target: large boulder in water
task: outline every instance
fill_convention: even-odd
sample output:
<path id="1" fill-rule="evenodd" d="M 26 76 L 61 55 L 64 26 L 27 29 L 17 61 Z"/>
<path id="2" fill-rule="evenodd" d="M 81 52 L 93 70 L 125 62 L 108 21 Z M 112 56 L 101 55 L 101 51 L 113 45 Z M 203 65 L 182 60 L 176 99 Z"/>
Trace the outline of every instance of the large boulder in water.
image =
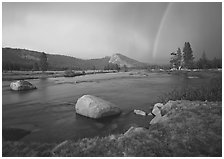
<path id="1" fill-rule="evenodd" d="M 36 87 L 29 82 L 24 80 L 18 80 L 20 81 L 13 82 L 10 84 L 10 88 L 13 90 L 20 91 L 27 90 L 36 89 Z"/>
<path id="2" fill-rule="evenodd" d="M 104 117 L 106 117 L 120 114 L 121 112 L 121 110 L 113 104 L 100 98 L 90 95 L 85 95 L 78 99 L 78 100 L 75 107 L 76 111 L 76 113 L 84 116 L 92 118 L 97 119 Z"/>

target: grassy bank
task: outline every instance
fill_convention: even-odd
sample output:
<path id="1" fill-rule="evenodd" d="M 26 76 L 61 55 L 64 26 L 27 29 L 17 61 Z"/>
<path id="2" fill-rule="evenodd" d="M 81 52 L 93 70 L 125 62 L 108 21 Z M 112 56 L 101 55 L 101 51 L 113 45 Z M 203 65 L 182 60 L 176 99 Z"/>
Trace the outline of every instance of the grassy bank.
<path id="1" fill-rule="evenodd" d="M 204 102 L 196 101 L 194 102 L 181 100 L 183 101 L 177 101 L 173 110 L 169 114 L 169 120 L 151 126 L 147 129 L 141 129 L 141 131 L 134 131 L 130 133 L 115 135 L 111 135 L 104 137 L 86 138 L 76 141 L 70 140 L 53 152 L 51 151 L 57 144 L 47 144 L 27 143 L 3 141 L 3 156 L 77 156 L 151 156 L 149 157 L 158 156 L 163 156 L 167 157 L 176 156 L 222 156 L 222 120 L 221 116 L 222 112 L 221 102 Z"/>
<path id="2" fill-rule="evenodd" d="M 159 97 L 158 101 L 165 103 L 170 100 L 189 100 L 193 101 L 197 100 L 204 101 L 222 101 L 222 78 L 219 76 L 217 76 L 213 78 L 210 78 L 209 84 L 207 86 L 189 87 L 181 89 L 175 89 L 170 92 L 166 93 L 163 95 Z"/>

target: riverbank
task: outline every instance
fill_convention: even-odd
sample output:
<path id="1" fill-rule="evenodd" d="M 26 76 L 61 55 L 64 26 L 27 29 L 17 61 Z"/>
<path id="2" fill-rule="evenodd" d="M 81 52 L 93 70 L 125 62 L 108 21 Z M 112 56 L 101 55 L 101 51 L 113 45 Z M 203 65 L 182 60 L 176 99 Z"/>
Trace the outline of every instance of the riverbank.
<path id="1" fill-rule="evenodd" d="M 49 78 L 64 77 L 65 73 L 65 71 L 45 71 L 43 74 L 42 71 L 6 71 L 8 72 L 3 71 L 2 76 L 2 80 L 4 81 L 21 80 L 34 79 Z M 109 73 L 118 72 L 114 70 L 87 70 L 86 72 L 85 70 L 85 75 L 94 74 L 105 73 Z M 80 72 L 82 73 L 82 71 L 77 71 L 75 71 L 79 73 Z"/>
<path id="2" fill-rule="evenodd" d="M 28 143 L 5 141 L 3 139 L 3 156 L 64 156 L 106 156 L 110 157 L 115 156 L 145 156 L 149 157 L 160 156 L 168 157 L 187 156 L 207 156 L 215 156 L 219 157 L 222 156 L 222 102 L 193 101 L 183 100 L 178 100 L 173 105 L 167 116 L 167 120 L 153 125 L 149 125 L 148 129 L 144 128 L 132 128 L 124 134 L 116 134 L 103 137 L 85 138 L 77 141 L 73 140 L 64 141 L 63 143 L 48 144 Z"/>
<path id="3" fill-rule="evenodd" d="M 139 75 L 148 76 L 148 73 L 164 73 L 181 76 L 189 76 L 189 78 L 204 78 L 213 77 L 213 75 L 222 74 L 221 69 L 200 70 L 173 70 L 175 71 L 167 70 L 160 70 L 162 69 L 157 70 L 151 69 L 153 70 L 143 70 L 145 69 L 140 70 L 136 69 L 138 70 L 133 69 L 135 70 L 129 70 L 128 74 L 131 76 L 134 75 Z M 2 74 L 2 80 L 4 81 L 23 80 L 33 79 L 50 78 L 64 77 L 65 73 L 65 71 L 45 71 L 43 74 L 42 71 L 3 71 Z M 87 70 L 86 72 L 85 70 L 85 75 L 95 74 L 106 73 L 113 73 L 118 72 L 115 70 Z M 84 72 L 80 71 L 74 71 L 81 74 Z"/>

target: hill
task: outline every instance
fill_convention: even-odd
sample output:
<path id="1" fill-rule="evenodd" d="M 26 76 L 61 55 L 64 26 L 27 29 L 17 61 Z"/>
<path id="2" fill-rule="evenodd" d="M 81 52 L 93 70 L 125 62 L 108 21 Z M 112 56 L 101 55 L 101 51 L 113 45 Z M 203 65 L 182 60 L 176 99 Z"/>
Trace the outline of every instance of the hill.
<path id="1" fill-rule="evenodd" d="M 39 64 L 41 52 L 28 50 L 24 49 L 4 48 L 2 48 L 2 62 L 3 70 L 32 70 L 35 64 Z M 86 60 L 73 57 L 70 56 L 47 54 L 48 62 L 49 66 L 49 70 L 60 70 L 73 69 L 77 70 L 94 69 L 104 69 L 105 66 L 109 64 L 109 61 L 110 57 L 106 57 L 97 59 L 92 59 Z"/>
<path id="2" fill-rule="evenodd" d="M 130 58 L 121 54 L 120 54 L 116 53 L 118 54 L 113 54 L 110 59 L 109 62 L 110 63 L 117 64 L 121 67 L 123 67 L 125 65 L 128 67 L 135 68 L 139 68 L 146 67 L 147 65 L 147 64 L 140 62 L 136 60 Z"/>

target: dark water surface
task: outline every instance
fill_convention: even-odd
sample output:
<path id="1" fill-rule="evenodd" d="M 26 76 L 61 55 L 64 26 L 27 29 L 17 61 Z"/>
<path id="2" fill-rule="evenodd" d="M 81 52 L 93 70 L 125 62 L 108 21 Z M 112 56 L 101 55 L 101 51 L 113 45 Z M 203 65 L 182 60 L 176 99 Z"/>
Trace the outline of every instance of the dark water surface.
<path id="1" fill-rule="evenodd" d="M 23 92 L 11 91 L 9 87 L 10 81 L 3 81 L 2 90 L 2 114 L 3 128 L 18 128 L 32 131 L 31 133 L 20 140 L 28 142 L 32 141 L 39 142 L 59 142 L 68 139 L 74 138 L 76 139 L 85 137 L 102 136 L 114 133 L 119 133 L 123 132 L 133 125 L 148 127 L 152 116 L 145 117 L 133 114 L 133 109 L 140 109 L 149 113 L 153 106 L 152 102 L 158 102 L 158 96 L 159 96 L 174 89 L 185 87 L 188 85 L 194 86 L 195 85 L 206 84 L 206 79 L 194 78 L 190 79 L 178 76 L 171 75 L 163 73 L 149 73 L 149 76 L 132 76 L 127 73 L 101 74 L 83 76 L 71 78 L 63 78 L 65 77 L 44 79 L 28 80 L 39 89 Z M 99 121 L 93 120 L 76 114 L 74 107 L 78 98 L 85 94 L 94 95 L 111 102 L 115 104 L 122 109 L 122 113 L 119 117 L 111 118 Z"/>

